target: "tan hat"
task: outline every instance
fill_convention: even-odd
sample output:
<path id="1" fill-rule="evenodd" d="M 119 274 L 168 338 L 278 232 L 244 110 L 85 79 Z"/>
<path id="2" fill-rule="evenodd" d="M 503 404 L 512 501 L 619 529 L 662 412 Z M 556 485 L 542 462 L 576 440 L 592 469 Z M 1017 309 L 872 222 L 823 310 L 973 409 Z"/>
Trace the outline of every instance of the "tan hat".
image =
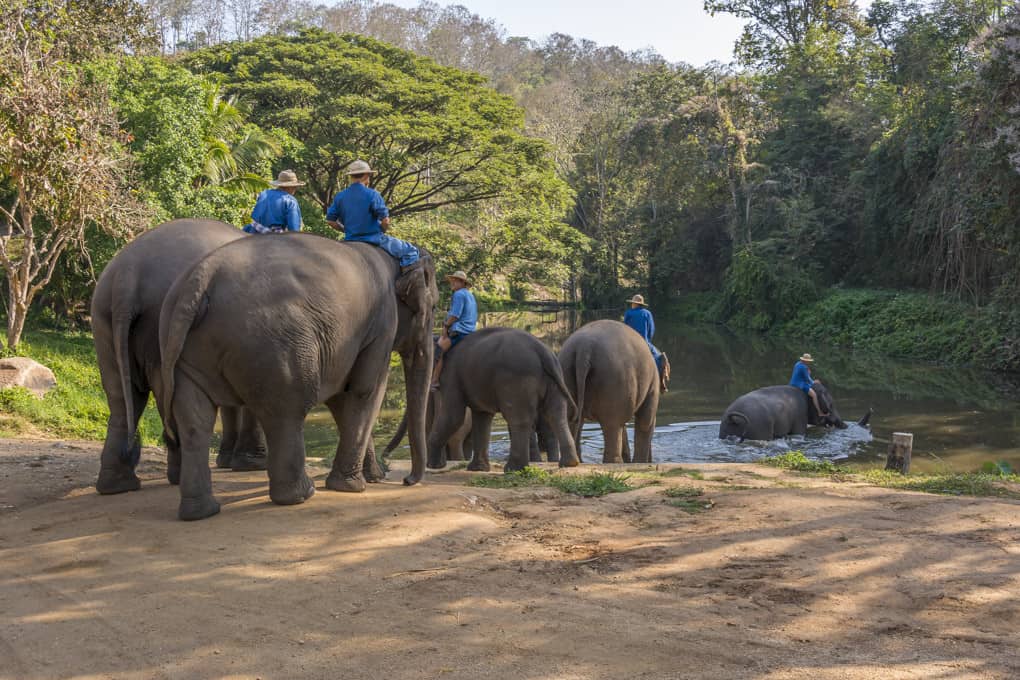
<path id="1" fill-rule="evenodd" d="M 276 187 L 294 187 L 303 186 L 307 183 L 299 181 L 298 180 L 295 172 L 291 170 L 284 170 L 279 173 L 278 178 L 270 183 L 271 186 Z"/>
<path id="2" fill-rule="evenodd" d="M 372 170 L 368 163 L 362 160 L 355 160 L 347 167 L 346 174 L 355 176 L 367 174 L 376 174 L 376 172 Z"/>
<path id="3" fill-rule="evenodd" d="M 812 355 L 808 353 L 805 353 L 798 359 L 806 363 L 812 363 L 813 361 Z"/>
<path id="4" fill-rule="evenodd" d="M 454 279 L 458 279 L 462 281 L 466 284 L 468 283 L 468 278 L 465 272 L 461 270 L 458 270 L 451 274 L 446 276 L 446 280 Z"/>
<path id="5" fill-rule="evenodd" d="M 626 302 L 633 304 L 638 304 L 643 306 L 647 306 L 642 295 L 640 294 L 636 294 L 629 300 Z"/>

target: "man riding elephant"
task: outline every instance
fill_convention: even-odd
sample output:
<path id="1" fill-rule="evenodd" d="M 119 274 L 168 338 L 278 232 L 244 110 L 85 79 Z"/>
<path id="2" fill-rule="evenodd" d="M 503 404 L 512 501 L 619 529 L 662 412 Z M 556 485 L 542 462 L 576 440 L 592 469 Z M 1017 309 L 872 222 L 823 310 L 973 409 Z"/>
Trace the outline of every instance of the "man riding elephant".
<path id="1" fill-rule="evenodd" d="M 440 353 L 434 372 L 432 386 L 433 391 L 438 389 L 445 356 L 455 345 L 476 330 L 478 314 L 476 300 L 468 288 L 468 279 L 465 272 L 459 270 L 446 277 L 453 291 L 450 309 L 444 322 L 442 335 L 437 342 Z"/>
<path id="2" fill-rule="evenodd" d="M 810 368 L 810 364 L 813 363 L 813 357 L 808 353 L 804 353 L 795 364 L 789 384 L 802 390 L 812 401 L 818 415 L 824 417 L 830 415 L 820 406 L 817 394 L 813 387 L 816 382 L 811 375 Z"/>
<path id="3" fill-rule="evenodd" d="M 655 361 L 659 375 L 660 385 L 660 390 L 664 392 L 668 391 L 669 373 L 669 365 L 668 358 L 651 342 L 655 332 L 654 319 L 644 300 L 643 295 L 636 294 L 627 302 L 631 305 L 624 317 L 624 323 L 644 338 Z"/>
<path id="4" fill-rule="evenodd" d="M 326 213 L 326 223 L 344 234 L 344 240 L 369 243 L 380 248 L 396 259 L 403 269 L 419 261 L 419 250 L 414 245 L 386 234 L 390 224 L 389 211 L 381 194 L 368 186 L 372 175 L 376 174 L 366 161 L 356 160 L 349 165 L 346 173 L 352 183 L 336 195 Z"/>
<path id="5" fill-rule="evenodd" d="M 272 188 L 260 193 L 251 214 L 252 222 L 244 227 L 243 231 L 250 234 L 281 233 L 288 231 L 300 231 L 302 227 L 302 218 L 299 205 L 294 195 L 298 187 L 305 186 L 304 182 L 298 181 L 296 174 L 290 170 L 284 170 L 279 173 L 277 180 L 270 182 Z"/>

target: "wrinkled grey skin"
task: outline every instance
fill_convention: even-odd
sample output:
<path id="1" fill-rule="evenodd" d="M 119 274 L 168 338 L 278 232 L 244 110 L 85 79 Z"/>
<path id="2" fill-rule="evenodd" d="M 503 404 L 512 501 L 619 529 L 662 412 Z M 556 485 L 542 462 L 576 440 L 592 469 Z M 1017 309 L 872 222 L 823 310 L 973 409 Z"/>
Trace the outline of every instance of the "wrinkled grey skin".
<path id="1" fill-rule="evenodd" d="M 474 455 L 468 470 L 489 471 L 488 449 L 493 417 L 497 412 L 503 415 L 509 426 L 511 450 L 505 471 L 522 470 L 529 462 L 532 436 L 541 421 L 558 443 L 560 467 L 571 467 L 579 464 L 569 426 L 569 415 L 574 406 L 555 355 L 535 337 L 521 330 L 502 328 L 487 328 L 471 334 L 457 345 L 444 368 L 438 393 L 436 424 L 429 437 L 429 468 L 443 468 L 446 463 L 444 445 L 463 422 L 466 408 L 471 410 Z"/>
<path id="2" fill-rule="evenodd" d="M 604 441 L 603 463 L 631 463 L 625 424 L 633 419 L 635 426 L 633 462 L 652 462 L 651 445 L 660 393 L 660 380 L 655 361 L 642 337 L 623 323 L 612 320 L 599 320 L 585 325 L 566 339 L 559 356 L 566 384 L 577 405 L 579 416 L 573 424 L 574 441 L 579 453 L 581 430 L 584 419 L 600 422 Z"/>
<path id="3" fill-rule="evenodd" d="M 217 405 L 247 405 L 261 424 L 267 437 L 270 499 L 277 504 L 300 504 L 315 492 L 306 472 L 303 427 L 307 411 L 324 401 L 334 415 L 340 435 L 336 457 L 325 487 L 339 491 L 364 491 L 366 481 L 363 472 L 373 427 L 384 395 L 391 351 L 398 351 L 404 361 L 413 470 L 404 483 L 413 485 L 423 478 L 425 464 L 425 411 L 432 363 L 431 314 L 438 296 L 431 258 L 426 256 L 407 294 L 418 314 L 396 296 L 397 263 L 381 249 L 365 243 L 342 243 L 305 233 L 256 235 L 229 244 L 212 253 L 174 283 L 164 303 L 160 322 L 166 426 L 180 442 L 182 459 L 180 519 L 196 520 L 219 512 L 205 458 Z"/>
<path id="4" fill-rule="evenodd" d="M 165 223 L 145 233 L 124 247 L 109 263 L 98 280 L 91 304 L 91 318 L 98 365 L 110 412 L 96 489 L 104 495 L 140 489 L 140 482 L 134 471 L 140 454 L 140 445 L 134 433 L 151 391 L 155 395 L 157 406 L 162 414 L 162 385 L 158 327 L 160 310 L 167 291 L 180 273 L 186 271 L 215 248 L 246 236 L 233 226 L 213 220 L 183 219 Z M 264 448 L 256 422 L 246 422 L 244 431 L 239 431 L 241 415 L 235 408 L 222 413 L 224 441 L 231 446 L 222 450 L 223 460 L 220 466 L 231 467 L 236 451 L 240 463 L 250 464 Z M 168 480 L 175 485 L 179 478 L 179 450 L 174 442 L 168 440 Z"/>
<path id="5" fill-rule="evenodd" d="M 793 434 L 804 435 L 808 425 L 843 428 L 847 427 L 835 407 L 831 395 L 822 383 L 815 381 L 813 386 L 821 406 L 830 415 L 820 418 L 808 395 L 798 388 L 788 385 L 764 387 L 741 396 L 728 407 L 721 420 L 719 438 L 736 437 L 741 439 L 770 440 Z"/>

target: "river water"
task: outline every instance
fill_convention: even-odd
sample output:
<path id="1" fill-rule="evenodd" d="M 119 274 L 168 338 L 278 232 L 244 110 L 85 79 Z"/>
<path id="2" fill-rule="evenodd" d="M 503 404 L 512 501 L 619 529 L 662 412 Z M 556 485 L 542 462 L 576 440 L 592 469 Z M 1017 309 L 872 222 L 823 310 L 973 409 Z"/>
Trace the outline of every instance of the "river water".
<path id="1" fill-rule="evenodd" d="M 975 470 L 985 461 L 1005 461 L 1020 470 L 1020 377 L 968 368 L 953 368 L 854 353 L 789 339 L 773 340 L 750 334 L 733 334 L 720 327 L 682 324 L 659 318 L 655 343 L 669 355 L 673 372 L 670 391 L 661 397 L 652 454 L 657 462 L 741 462 L 791 450 L 803 450 L 808 457 L 832 459 L 867 467 L 881 465 L 893 431 L 914 433 L 914 470 L 951 469 L 961 471 Z M 825 431 L 813 428 L 806 437 L 791 437 L 766 444 L 725 442 L 718 439 L 718 422 L 727 405 L 742 394 L 765 385 L 786 384 L 797 356 L 809 351 L 816 359 L 812 373 L 827 385 L 849 429 Z M 565 338 L 585 321 L 612 315 L 563 312 L 503 312 L 483 314 L 479 325 L 515 327 L 530 331 L 557 351 Z M 336 432 L 328 412 L 318 409 L 309 415 L 305 437 L 311 457 L 331 454 L 336 445 Z M 377 443 L 383 443 L 394 430 L 403 406 L 401 371 L 394 369 L 376 434 Z M 602 442 L 597 423 L 584 427 L 582 453 L 585 462 L 601 461 Z M 498 459 L 508 452 L 508 436 L 497 419 L 490 453 Z M 870 408 L 875 409 L 868 429 L 854 423 Z"/>

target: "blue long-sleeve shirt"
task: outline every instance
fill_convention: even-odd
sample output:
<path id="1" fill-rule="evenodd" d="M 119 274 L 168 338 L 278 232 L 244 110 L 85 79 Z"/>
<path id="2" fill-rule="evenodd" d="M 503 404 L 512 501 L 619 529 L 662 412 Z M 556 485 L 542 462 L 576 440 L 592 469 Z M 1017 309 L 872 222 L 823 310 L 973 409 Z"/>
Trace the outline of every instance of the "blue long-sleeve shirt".
<path id="1" fill-rule="evenodd" d="M 280 189 L 267 189 L 260 193 L 251 214 L 253 221 L 270 228 L 279 227 L 289 231 L 300 231 L 302 226 L 302 219 L 299 205 L 295 197 L 289 193 Z"/>
<path id="2" fill-rule="evenodd" d="M 812 388 L 813 380 L 811 376 L 809 367 L 803 361 L 799 361 L 795 364 L 789 385 L 797 387 L 806 393 Z"/>
<path id="3" fill-rule="evenodd" d="M 379 192 L 364 185 L 359 182 L 355 182 L 335 196 L 326 213 L 326 220 L 340 222 L 344 228 L 344 239 L 348 241 L 359 241 L 379 245 L 383 233 L 381 221 L 390 215 L 384 200 Z"/>
<path id="4" fill-rule="evenodd" d="M 650 311 L 645 308 L 631 308 L 625 314 L 624 319 L 624 323 L 636 331 L 650 344 L 655 332 L 655 326 L 653 317 Z"/>
<path id="5" fill-rule="evenodd" d="M 472 293 L 467 288 L 462 288 L 455 291 L 452 296 L 451 305 L 447 318 L 456 317 L 457 321 L 450 328 L 451 332 L 467 335 L 475 331 L 477 322 L 477 303 Z"/>

